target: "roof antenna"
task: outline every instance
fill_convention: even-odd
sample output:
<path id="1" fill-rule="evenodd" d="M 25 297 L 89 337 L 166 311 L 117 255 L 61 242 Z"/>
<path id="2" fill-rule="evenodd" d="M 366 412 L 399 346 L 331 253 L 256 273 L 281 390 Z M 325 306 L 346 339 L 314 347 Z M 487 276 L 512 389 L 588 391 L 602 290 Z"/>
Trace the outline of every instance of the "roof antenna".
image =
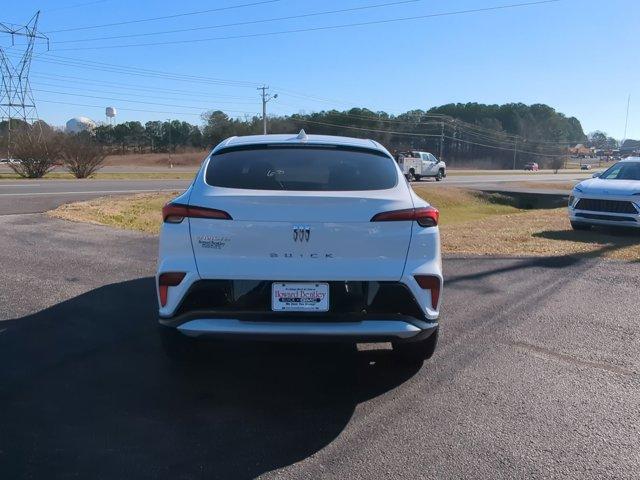
<path id="1" fill-rule="evenodd" d="M 301 129 L 299 133 L 296 138 L 298 140 L 305 141 L 309 140 L 308 139 L 307 135 L 304 129 Z"/>

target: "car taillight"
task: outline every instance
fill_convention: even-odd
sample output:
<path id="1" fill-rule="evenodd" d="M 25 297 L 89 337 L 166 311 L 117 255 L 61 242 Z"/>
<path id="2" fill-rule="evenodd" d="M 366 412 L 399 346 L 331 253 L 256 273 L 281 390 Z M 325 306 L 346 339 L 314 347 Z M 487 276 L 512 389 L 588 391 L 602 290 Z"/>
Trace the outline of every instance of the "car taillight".
<path id="1" fill-rule="evenodd" d="M 163 221 L 167 223 L 181 223 L 184 218 L 203 218 L 227 220 L 231 220 L 232 218 L 228 213 L 220 210 L 202 207 L 191 206 L 180 204 L 168 203 L 162 208 Z"/>
<path id="2" fill-rule="evenodd" d="M 426 290 L 430 290 L 431 298 L 432 308 L 436 309 L 438 304 L 441 286 L 441 282 L 440 278 L 436 276 L 426 275 L 417 275 L 413 277 L 417 280 L 416 281 L 421 288 Z"/>
<path id="3" fill-rule="evenodd" d="M 165 306 L 167 302 L 168 288 L 170 287 L 179 285 L 184 278 L 186 274 L 183 272 L 166 272 L 159 275 L 158 280 L 159 293 L 161 306 Z"/>
<path id="4" fill-rule="evenodd" d="M 416 221 L 420 226 L 427 227 L 437 226 L 439 219 L 439 211 L 433 207 L 421 207 L 421 208 L 397 210 L 393 211 L 379 213 L 373 216 L 371 220 L 372 222 L 395 221 Z"/>

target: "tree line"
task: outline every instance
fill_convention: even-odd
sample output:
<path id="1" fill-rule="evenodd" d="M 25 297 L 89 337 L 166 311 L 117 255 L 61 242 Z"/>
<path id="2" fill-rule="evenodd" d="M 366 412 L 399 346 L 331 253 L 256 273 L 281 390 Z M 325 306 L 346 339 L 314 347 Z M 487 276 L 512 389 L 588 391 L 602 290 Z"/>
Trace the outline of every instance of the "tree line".
<path id="1" fill-rule="evenodd" d="M 551 165 L 552 160 L 566 156 L 569 146 L 590 142 L 577 118 L 565 116 L 547 105 L 514 103 L 502 105 L 486 105 L 475 103 L 442 105 L 428 110 L 413 110 L 397 115 L 360 108 L 343 111 L 334 110 L 269 117 L 269 133 L 294 133 L 303 128 L 309 133 L 370 138 L 379 142 L 393 152 L 412 150 L 428 151 L 444 159 L 452 165 L 503 168 L 511 168 L 514 163 L 519 167 L 530 160 Z M 262 126 L 260 118 L 232 119 L 222 112 L 216 111 L 204 115 L 203 139 L 209 145 L 214 145 L 228 136 L 261 133 Z"/>
<path id="2" fill-rule="evenodd" d="M 440 156 L 452 166 L 474 166 L 478 168 L 520 168 L 524 163 L 535 161 L 545 166 L 556 164 L 567 155 L 568 147 L 580 143 L 598 148 L 609 147 L 618 143 L 603 132 L 594 132 L 587 137 L 578 119 L 566 116 L 543 104 L 526 105 L 521 103 L 490 105 L 474 103 L 444 105 L 426 110 L 413 110 L 396 115 L 364 108 L 354 108 L 342 111 L 333 110 L 268 117 L 269 133 L 296 133 L 303 128 L 307 133 L 361 137 L 376 140 L 393 152 L 421 150 Z M 239 118 L 230 117 L 221 110 L 204 112 L 200 126 L 177 120 L 140 122 L 134 121 L 96 127 L 91 133 L 84 134 L 84 142 L 93 144 L 108 153 L 174 152 L 178 149 L 192 148 L 199 149 L 210 148 L 227 137 L 262 133 L 262 120 L 259 116 Z M 7 124 L 0 122 L 0 148 L 7 143 Z M 38 129 L 54 134 L 53 130 L 43 122 L 39 122 Z M 20 131 L 21 124 L 12 124 L 12 131 Z"/>

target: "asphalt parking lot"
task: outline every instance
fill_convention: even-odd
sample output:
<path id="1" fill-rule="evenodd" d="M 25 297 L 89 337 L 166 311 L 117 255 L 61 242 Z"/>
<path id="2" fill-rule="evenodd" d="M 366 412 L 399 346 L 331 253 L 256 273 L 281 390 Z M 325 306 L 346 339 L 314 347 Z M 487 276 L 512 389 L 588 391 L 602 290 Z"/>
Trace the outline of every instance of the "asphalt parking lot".
<path id="1" fill-rule="evenodd" d="M 640 337 L 638 287 L 640 264 L 577 257 L 543 258 L 446 258 L 442 340 L 434 358 L 421 368 L 399 364 L 384 350 L 358 349 L 351 345 L 226 343 L 212 345 L 211 353 L 193 364 L 174 364 L 164 357 L 156 333 L 153 275 L 157 243 L 156 237 L 53 219 L 40 214 L 0 216 L 1 265 L 0 289 L 0 478 L 253 478 L 508 478 L 637 478 L 640 467 Z"/>

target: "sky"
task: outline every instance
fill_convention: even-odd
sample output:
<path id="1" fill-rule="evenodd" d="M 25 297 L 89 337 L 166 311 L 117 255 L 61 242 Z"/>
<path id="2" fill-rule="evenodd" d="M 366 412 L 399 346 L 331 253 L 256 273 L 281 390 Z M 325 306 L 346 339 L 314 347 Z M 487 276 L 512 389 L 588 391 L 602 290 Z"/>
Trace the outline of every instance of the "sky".
<path id="1" fill-rule="evenodd" d="M 426 109 L 447 103 L 468 102 L 499 104 L 510 102 L 545 103 L 568 116 L 579 118 L 585 131 L 602 130 L 619 139 L 624 137 L 627 100 L 631 96 L 626 138 L 640 138 L 640 86 L 639 37 L 640 2 L 629 0 L 563 0 L 539 4 L 437 16 L 425 16 L 527 3 L 526 0 L 341 0 L 308 1 L 282 0 L 183 0 L 179 2 L 163 0 L 21 0 L 0 11 L 0 22 L 25 24 L 37 10 L 41 10 L 39 30 L 50 38 L 49 49 L 41 39 L 35 46 L 30 79 L 40 118 L 56 126 L 78 115 L 104 122 L 106 105 L 118 108 L 117 122 L 179 119 L 201 124 L 201 112 L 213 109 L 226 111 L 230 116 L 256 115 L 262 110 L 257 87 L 263 83 L 279 96 L 268 103 L 269 113 L 282 114 L 362 107 L 397 114 L 414 109 Z M 0 43 L 14 61 L 25 40 L 16 40 L 16 47 L 10 47 L 10 37 L 0 34 Z M 308 15 L 346 9 L 358 9 L 346 12 Z M 389 20 L 420 16 L 424 18 L 396 21 Z"/>

